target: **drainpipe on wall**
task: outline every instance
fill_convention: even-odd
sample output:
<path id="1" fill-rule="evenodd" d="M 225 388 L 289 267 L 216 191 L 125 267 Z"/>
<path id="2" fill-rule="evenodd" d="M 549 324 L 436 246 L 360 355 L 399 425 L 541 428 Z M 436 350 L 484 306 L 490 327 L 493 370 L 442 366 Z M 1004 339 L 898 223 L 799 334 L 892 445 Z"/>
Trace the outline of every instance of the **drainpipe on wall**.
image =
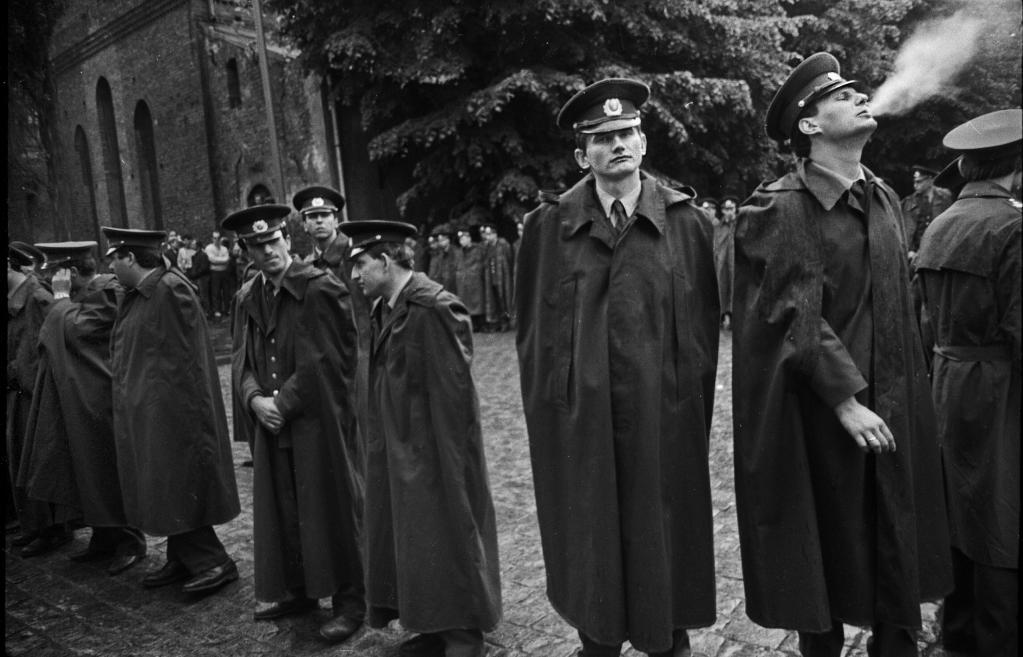
<path id="1" fill-rule="evenodd" d="M 277 203 L 286 203 L 287 190 L 284 181 L 283 168 L 280 153 L 270 80 L 268 60 L 263 26 L 261 0 L 253 0 L 253 11 L 255 23 L 259 62 L 267 119 L 267 123 L 270 140 L 272 164 L 274 168 L 275 178 L 279 189 L 274 195 Z"/>

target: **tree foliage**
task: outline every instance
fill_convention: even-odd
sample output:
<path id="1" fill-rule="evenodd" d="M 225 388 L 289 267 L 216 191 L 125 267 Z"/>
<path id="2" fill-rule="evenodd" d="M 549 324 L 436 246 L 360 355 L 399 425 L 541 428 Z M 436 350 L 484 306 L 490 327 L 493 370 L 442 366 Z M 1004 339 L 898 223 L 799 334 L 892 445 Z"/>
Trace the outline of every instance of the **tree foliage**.
<path id="1" fill-rule="evenodd" d="M 343 103 L 359 109 L 370 144 L 370 157 L 385 166 L 411 168 L 413 181 L 398 199 L 401 215 L 433 223 L 469 207 L 483 207 L 500 217 L 513 218 L 534 205 L 538 189 L 570 186 L 580 175 L 571 158 L 572 137 L 556 129 L 554 120 L 561 103 L 585 84 L 606 76 L 630 76 L 646 81 L 653 91 L 643 119 L 650 145 L 645 166 L 668 179 L 693 185 L 705 195 L 744 194 L 763 178 L 777 174 L 788 162 L 764 136 L 763 119 L 771 97 L 794 63 L 814 51 L 829 50 L 843 62 L 845 73 L 875 88 L 890 72 L 899 47 L 920 20 L 959 9 L 964 0 L 507 0 L 424 0 L 414 3 L 397 0 L 272 0 L 268 5 L 279 14 L 281 32 L 301 50 L 307 68 L 330 78 Z M 883 121 L 867 155 L 869 165 L 898 184 L 913 161 L 938 157 L 941 134 L 969 116 L 1019 103 L 1019 20 L 1006 22 L 1004 36 L 986 42 L 982 53 L 949 94 L 930 100 L 903 117 Z M 1015 0 L 973 0 L 978 12 L 1008 8 Z"/>

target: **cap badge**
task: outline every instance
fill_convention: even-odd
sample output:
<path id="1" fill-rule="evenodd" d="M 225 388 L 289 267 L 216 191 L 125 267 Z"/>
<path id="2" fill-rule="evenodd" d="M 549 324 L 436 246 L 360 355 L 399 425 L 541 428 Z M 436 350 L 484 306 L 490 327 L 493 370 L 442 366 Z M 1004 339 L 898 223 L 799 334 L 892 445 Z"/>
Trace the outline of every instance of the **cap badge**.
<path id="1" fill-rule="evenodd" d="M 617 98 L 609 98 L 604 101 L 603 108 L 604 115 L 609 117 L 614 116 L 620 116 L 623 112 L 621 101 Z"/>
<path id="2" fill-rule="evenodd" d="M 316 197 L 311 199 L 311 206 L 316 207 L 321 207 L 325 205 L 325 200 L 320 197 Z"/>
<path id="3" fill-rule="evenodd" d="M 841 80 L 841 76 L 834 72 L 828 72 L 827 75 L 828 80 L 833 82 Z"/>
<path id="4" fill-rule="evenodd" d="M 253 232 L 264 232 L 268 230 L 269 226 L 265 220 L 258 220 L 253 223 L 252 228 Z"/>

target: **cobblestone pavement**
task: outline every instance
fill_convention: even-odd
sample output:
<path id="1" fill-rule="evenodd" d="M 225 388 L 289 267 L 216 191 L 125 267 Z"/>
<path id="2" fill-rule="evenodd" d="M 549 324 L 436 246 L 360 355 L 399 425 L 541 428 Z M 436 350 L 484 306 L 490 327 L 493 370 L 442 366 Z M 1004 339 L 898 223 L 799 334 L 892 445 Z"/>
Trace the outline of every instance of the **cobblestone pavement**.
<path id="1" fill-rule="evenodd" d="M 149 557 L 143 565 L 111 578 L 102 567 L 70 563 L 66 555 L 87 544 L 89 530 L 79 530 L 74 542 L 49 555 L 22 560 L 6 538 L 6 654 L 39 657 L 82 655 L 109 657 L 226 657 L 296 655 L 393 657 L 400 642 L 410 636 L 396 624 L 382 631 L 363 629 L 344 645 L 329 645 L 318 639 L 316 629 L 329 616 L 329 600 L 322 600 L 320 612 L 271 622 L 253 622 L 252 468 L 239 467 L 248 456 L 246 445 L 234 444 L 234 455 L 243 511 L 239 517 L 217 531 L 240 567 L 240 580 L 205 598 L 190 598 L 173 586 L 144 591 L 139 584 L 145 572 L 162 564 L 166 540 L 149 538 Z M 547 600 L 512 334 L 479 334 L 476 339 L 475 373 L 480 399 L 492 490 L 497 513 L 504 602 L 504 621 L 487 638 L 490 657 L 569 657 L 577 647 L 574 631 L 553 611 Z M 716 548 L 718 621 L 711 627 L 690 632 L 694 650 L 710 657 L 798 655 L 795 634 L 756 626 L 745 617 L 733 488 L 731 433 L 730 345 L 724 333 L 718 375 L 711 457 Z M 941 657 L 945 653 L 935 645 L 935 605 L 924 605 L 925 627 L 920 638 L 924 657 Z M 866 632 L 847 626 L 845 656 L 865 656 Z M 227 395 L 228 366 L 219 366 Z M 624 654 L 631 657 L 641 654 L 629 648 Z"/>

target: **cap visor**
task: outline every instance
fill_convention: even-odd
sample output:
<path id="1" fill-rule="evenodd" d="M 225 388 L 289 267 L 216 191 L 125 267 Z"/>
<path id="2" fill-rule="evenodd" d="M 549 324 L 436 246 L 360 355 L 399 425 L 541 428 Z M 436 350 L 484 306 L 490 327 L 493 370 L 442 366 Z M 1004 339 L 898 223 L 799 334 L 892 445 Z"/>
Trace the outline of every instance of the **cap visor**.
<path id="1" fill-rule="evenodd" d="M 578 130 L 582 134 L 595 134 L 609 132 L 626 129 L 638 126 L 642 123 L 640 117 L 633 117 L 631 118 L 617 119 L 604 122 L 593 126 Z"/>

